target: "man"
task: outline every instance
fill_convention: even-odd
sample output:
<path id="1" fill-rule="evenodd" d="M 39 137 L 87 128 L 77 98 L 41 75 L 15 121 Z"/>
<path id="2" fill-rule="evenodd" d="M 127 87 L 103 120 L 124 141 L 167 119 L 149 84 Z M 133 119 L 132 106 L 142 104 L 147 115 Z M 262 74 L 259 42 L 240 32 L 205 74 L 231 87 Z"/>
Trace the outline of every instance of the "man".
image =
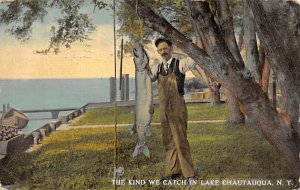
<path id="1" fill-rule="evenodd" d="M 192 59 L 188 58 L 179 60 L 174 58 L 172 55 L 172 42 L 164 38 L 160 38 L 155 41 L 155 45 L 157 48 L 157 52 L 161 55 L 163 62 L 152 66 L 151 70 L 152 76 L 151 75 L 152 81 L 158 80 L 158 90 L 160 106 L 160 117 L 162 129 L 162 135 L 165 148 L 166 158 L 170 171 L 169 175 L 162 177 L 162 180 L 167 179 L 174 179 L 179 178 L 183 175 L 187 179 L 193 179 L 195 176 L 191 156 L 189 143 L 187 139 L 187 110 L 184 98 L 184 90 L 185 72 L 194 69 L 196 64 Z"/>

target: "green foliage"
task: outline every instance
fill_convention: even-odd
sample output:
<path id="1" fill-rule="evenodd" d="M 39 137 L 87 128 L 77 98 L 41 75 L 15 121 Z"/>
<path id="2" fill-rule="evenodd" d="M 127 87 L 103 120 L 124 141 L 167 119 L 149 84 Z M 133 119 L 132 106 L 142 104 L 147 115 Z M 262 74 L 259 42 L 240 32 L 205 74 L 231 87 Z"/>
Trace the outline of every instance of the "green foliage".
<path id="1" fill-rule="evenodd" d="M 94 8 L 98 8 L 99 10 L 107 7 L 108 5 L 108 4 L 100 0 L 93 0 L 93 2 L 95 6 Z"/>
<path id="2" fill-rule="evenodd" d="M 187 104 L 188 112 L 188 116 L 190 121 L 206 120 L 225 120 L 229 118 L 227 110 L 227 105 L 225 104 L 214 106 L 210 104 Z M 110 124 L 114 124 L 115 119 L 114 118 L 114 108 L 103 108 L 99 109 L 95 109 L 89 110 L 82 116 L 70 122 L 71 125 L 96 125 L 103 124 L 101 125 Z M 134 107 L 121 107 L 117 109 L 117 120 L 119 124 L 129 124 L 133 123 L 134 115 Z M 160 112 L 158 106 L 155 106 L 154 111 L 152 122 L 160 123 Z"/>
<path id="3" fill-rule="evenodd" d="M 79 129 L 67 131 L 58 131 L 43 140 L 41 148 L 29 153 L 19 153 L 10 155 L 8 159 L 0 165 L 0 179 L 3 184 L 8 184 L 17 181 L 22 189 L 113 189 L 112 180 L 113 173 L 112 172 L 114 156 L 114 128 L 99 128 L 95 129 Z M 188 138 L 190 143 L 193 161 L 195 166 L 201 166 L 202 170 L 197 175 L 198 179 L 251 179 L 255 178 L 270 179 L 291 179 L 292 173 L 280 157 L 269 143 L 265 141 L 256 128 L 247 125 L 235 126 L 235 127 L 222 124 L 193 124 L 188 126 Z M 152 155 L 150 159 L 143 156 L 133 158 L 132 154 L 136 141 L 129 132 L 127 128 L 118 128 L 118 134 L 119 139 L 118 147 L 117 166 L 121 166 L 125 168 L 125 174 L 119 179 L 158 179 L 168 172 L 164 157 L 160 126 L 155 126 L 151 128 L 152 135 L 146 140 Z M 151 186 L 147 184 L 144 186 L 119 186 L 118 189 L 174 189 L 174 186 Z M 233 189 L 233 186 L 208 187 L 202 186 L 198 186 L 194 189 Z M 269 187 L 246 186 L 248 187 L 234 187 L 234 189 L 268 189 Z M 271 189 L 287 189 L 287 186 L 275 186 Z M 186 189 L 186 186 L 177 186 L 176 189 Z"/>
<path id="4" fill-rule="evenodd" d="M 47 5 L 47 0 L 41 0 L 27 1 L 17 0 L 9 3 L 6 10 L 1 10 L 0 19 L 0 24 L 2 23 L 6 24 L 17 23 L 19 24 L 12 25 L 8 30 L 10 34 L 16 36 L 19 40 L 23 40 L 24 41 L 29 39 L 31 34 L 31 29 L 33 22 L 37 21 L 38 20 L 42 21 L 47 12 L 45 8 Z"/>
<path id="5" fill-rule="evenodd" d="M 71 10 L 66 11 L 66 16 L 60 19 L 58 19 L 58 30 L 55 29 L 55 27 L 52 27 L 52 32 L 53 34 L 50 41 L 50 45 L 49 48 L 43 53 L 47 53 L 53 48 L 55 53 L 58 53 L 59 47 L 64 44 L 66 48 L 69 48 L 72 43 L 76 41 L 80 41 L 81 42 L 84 40 L 88 39 L 88 32 L 94 31 L 95 29 L 90 19 L 87 14 L 83 14 L 78 12 L 77 6 L 74 7 L 69 7 L 67 8 Z"/>
<path id="6" fill-rule="evenodd" d="M 0 10 L 0 24 L 10 25 L 8 31 L 19 40 L 26 41 L 31 37 L 32 24 L 37 21 L 42 21 L 48 10 L 53 8 L 61 10 L 61 14 L 57 21 L 58 25 L 57 29 L 53 26 L 51 30 L 52 36 L 50 40 L 50 44 L 48 48 L 42 51 L 37 51 L 37 53 L 45 54 L 52 50 L 56 53 L 58 53 L 61 46 L 67 47 L 68 49 L 73 42 L 87 40 L 89 33 L 95 29 L 91 20 L 87 14 L 80 13 L 80 8 L 89 2 L 94 4 L 94 9 L 103 9 L 108 7 L 108 4 L 101 0 L 48 0 L 16 0 L 8 3 L 4 9 Z M 117 14 L 119 21 L 122 25 L 119 31 L 119 34 L 129 36 L 130 40 L 142 41 L 145 43 L 149 43 L 151 39 L 157 35 L 150 23 L 146 23 L 138 16 L 134 7 L 139 6 L 140 1 L 135 2 L 128 0 L 117 2 Z M 194 35 L 194 33 L 185 4 L 184 0 L 177 0 L 173 1 L 169 0 L 158 0 L 154 1 L 142 1 L 152 8 L 156 13 L 165 18 L 176 28 L 185 35 L 190 37 Z M 230 0 L 231 10 L 235 13 L 241 15 L 241 5 L 240 0 Z M 125 53 L 132 53 L 132 46 L 131 42 L 126 42 L 124 49 Z M 234 17 L 238 22 L 241 17 Z M 129 5 L 138 2 L 135 6 Z"/>
<path id="7" fill-rule="evenodd" d="M 125 35 L 129 37 L 131 41 L 142 41 L 145 43 L 149 43 L 151 39 L 155 38 L 157 34 L 152 28 L 151 24 L 144 21 L 140 19 L 139 15 L 137 13 L 136 9 L 141 1 L 134 2 L 134 6 L 131 5 L 132 1 L 126 0 L 118 4 L 117 15 L 119 20 L 122 24 L 118 32 L 121 35 Z M 183 33 L 190 36 L 193 32 L 191 22 L 190 24 L 188 16 L 188 12 L 185 8 L 184 0 L 169 1 L 171 0 L 158 0 L 153 2 L 147 1 L 142 1 L 145 3 L 161 16 L 167 19 L 172 25 L 178 29 Z M 124 49 L 125 53 L 132 53 L 132 42 L 127 42 Z"/>
<path id="8" fill-rule="evenodd" d="M 128 2 L 129 1 L 125 1 L 117 4 L 117 13 L 118 19 L 121 24 L 121 26 L 117 33 L 121 36 L 125 35 L 129 37 L 130 41 L 126 41 L 124 45 L 124 53 L 127 54 L 127 53 L 131 54 L 133 51 L 133 42 L 131 41 L 141 41 L 144 43 L 149 43 L 149 39 L 153 32 L 153 30 L 145 25 L 144 20 L 140 19 L 136 12 L 136 10 L 132 8 Z"/>
<path id="9" fill-rule="evenodd" d="M 208 87 L 206 83 L 196 78 L 189 78 L 191 79 L 186 79 L 185 82 L 184 86 L 185 86 L 186 93 L 192 92 L 196 90 L 200 90 L 201 89 L 206 88 Z"/>
<path id="10" fill-rule="evenodd" d="M 94 31 L 94 27 L 92 22 L 88 15 L 80 12 L 80 8 L 85 5 L 83 4 L 89 1 L 79 0 L 17 0 L 9 2 L 7 6 L 0 10 L 0 24 L 5 24 L 9 26 L 7 31 L 18 39 L 24 41 L 28 40 L 31 36 L 32 24 L 37 21 L 43 21 L 44 16 L 47 14 L 47 10 L 52 8 L 61 10 L 61 14 L 57 21 L 59 27 L 55 28 L 54 25 L 51 29 L 52 36 L 50 40 L 50 44 L 48 48 L 42 51 L 37 51 L 37 53 L 41 53 L 45 54 L 52 50 L 56 53 L 58 53 L 61 46 L 66 46 L 64 47 L 69 48 L 72 43 L 76 41 L 80 41 L 87 40 L 90 32 Z M 95 8 L 102 9 L 108 6 L 103 1 L 97 0 L 90 0 L 90 3 L 93 3 Z"/>

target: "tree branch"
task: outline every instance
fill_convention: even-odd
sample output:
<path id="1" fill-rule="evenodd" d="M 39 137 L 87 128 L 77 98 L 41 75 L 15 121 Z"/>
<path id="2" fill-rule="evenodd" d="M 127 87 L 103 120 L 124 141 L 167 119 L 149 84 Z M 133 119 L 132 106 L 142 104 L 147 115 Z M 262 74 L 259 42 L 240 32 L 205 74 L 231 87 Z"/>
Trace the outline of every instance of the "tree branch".
<path id="1" fill-rule="evenodd" d="M 235 34 L 234 35 L 233 20 L 232 16 L 230 13 L 228 4 L 227 0 L 223 0 L 221 1 L 217 1 L 217 4 L 219 8 L 219 15 L 220 27 L 223 31 L 223 34 L 225 42 L 230 51 L 235 58 L 237 62 L 243 66 L 244 66 L 244 63 L 238 48 L 236 41 Z"/>
<path id="2" fill-rule="evenodd" d="M 173 43 L 180 48 L 186 53 L 190 55 L 199 65 L 207 69 L 208 69 L 208 66 L 211 61 L 209 57 L 204 50 L 200 48 L 192 42 L 192 40 L 183 35 L 183 34 L 176 29 L 164 18 L 159 16 L 145 5 L 144 3 L 140 1 L 138 5 L 138 9 L 137 10 L 140 17 L 149 22 L 154 24 L 152 26 L 154 30 L 158 31 L 163 35 L 171 39 L 172 39 Z M 133 7 L 135 6 L 131 3 L 129 4 Z M 194 55 L 199 55 L 197 56 L 192 56 Z"/>

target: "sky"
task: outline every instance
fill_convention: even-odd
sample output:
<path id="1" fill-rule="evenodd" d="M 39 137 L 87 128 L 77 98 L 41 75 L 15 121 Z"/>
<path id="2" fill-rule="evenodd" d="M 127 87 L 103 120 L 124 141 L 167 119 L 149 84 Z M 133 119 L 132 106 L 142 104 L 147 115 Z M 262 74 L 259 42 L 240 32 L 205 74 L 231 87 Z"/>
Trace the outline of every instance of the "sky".
<path id="1" fill-rule="evenodd" d="M 37 78 L 103 78 L 110 77 L 115 75 L 114 63 L 113 24 L 113 10 L 100 10 L 93 12 L 94 6 L 90 4 L 81 8 L 82 13 L 88 13 L 96 27 L 96 31 L 89 36 L 91 40 L 83 42 L 78 42 L 72 45 L 71 49 L 62 48 L 59 54 L 51 53 L 47 55 L 39 54 L 35 52 L 48 48 L 50 37 L 50 30 L 52 26 L 56 24 L 56 20 L 59 18 L 60 10 L 49 9 L 47 14 L 42 23 L 35 22 L 32 29 L 32 37 L 24 43 L 22 43 L 6 32 L 7 27 L 4 25 L 0 25 L 0 79 Z M 129 74 L 130 77 L 134 77 L 134 66 L 133 59 L 129 54 L 123 58 L 123 74 Z M 148 46 L 148 53 L 152 64 L 154 59 L 160 57 L 155 50 L 153 43 Z M 117 48 L 120 49 L 121 39 L 117 36 Z M 117 57 L 117 76 L 119 76 L 119 65 L 120 61 Z M 187 72 L 187 76 L 192 78 L 191 72 Z M 110 0 L 104 0 L 107 2 L 113 2 Z M 116 27 L 118 29 L 118 23 Z"/>
<path id="2" fill-rule="evenodd" d="M 97 78 L 114 76 L 114 63 L 113 28 L 113 14 L 112 10 L 102 10 L 93 12 L 93 5 L 87 5 L 82 8 L 82 12 L 88 13 L 93 20 L 97 30 L 89 36 L 91 40 L 80 43 L 79 42 L 72 45 L 71 49 L 62 48 L 59 54 L 52 53 L 45 55 L 34 53 L 37 51 L 42 50 L 47 48 L 49 44 L 51 26 L 55 25 L 56 21 L 59 17 L 61 11 L 52 9 L 48 10 L 48 14 L 42 23 L 34 23 L 32 33 L 32 37 L 29 41 L 22 43 L 11 36 L 4 30 L 8 28 L 0 24 L 0 79 L 15 78 Z M 130 77 L 134 77 L 134 65 L 132 57 L 125 55 L 123 62 L 123 74 L 128 73 Z M 149 53 L 152 60 L 156 57 L 159 57 L 155 51 Z M 119 76 L 119 59 L 117 59 L 117 76 Z M 121 39 L 117 38 L 117 46 L 119 49 Z M 187 72 L 187 76 L 192 78 L 191 72 Z M 295 2 L 300 3 L 300 0 L 294 0 Z M 155 49 L 153 43 L 151 48 Z M 111 3 L 111 0 L 104 0 Z"/>
<path id="3" fill-rule="evenodd" d="M 97 30 L 90 35 L 91 40 L 83 42 L 79 42 L 72 45 L 71 49 L 62 48 L 59 54 L 52 53 L 45 55 L 34 53 L 38 50 L 42 50 L 47 48 L 49 44 L 51 26 L 55 24 L 59 14 L 60 14 L 58 10 L 48 10 L 48 14 L 42 23 L 35 23 L 32 32 L 32 37 L 29 41 L 22 43 L 11 36 L 4 30 L 8 28 L 2 25 L 1 24 L 0 31 L 0 78 L 94 78 L 114 76 L 114 58 L 113 54 L 114 50 L 113 41 L 113 22 L 112 11 L 101 10 L 93 13 L 93 7 L 89 5 L 82 8 L 82 12 L 87 12 L 93 19 L 96 29 Z M 134 74 L 134 67 L 132 59 L 133 58 L 126 56 L 123 61 L 123 73 L 127 73 L 133 76 Z M 121 46 L 119 37 L 117 40 L 117 47 Z M 117 60 L 118 65 L 121 60 Z"/>

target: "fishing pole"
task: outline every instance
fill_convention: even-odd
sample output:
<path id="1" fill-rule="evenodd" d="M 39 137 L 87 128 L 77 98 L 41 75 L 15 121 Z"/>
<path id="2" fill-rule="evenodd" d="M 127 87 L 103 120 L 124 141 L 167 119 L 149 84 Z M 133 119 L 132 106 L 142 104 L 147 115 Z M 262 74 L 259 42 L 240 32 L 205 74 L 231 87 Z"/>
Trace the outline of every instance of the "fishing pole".
<path id="1" fill-rule="evenodd" d="M 114 0 L 113 3 L 113 26 L 114 46 L 114 68 L 115 90 L 114 94 L 115 98 L 114 103 L 114 117 L 115 121 L 114 132 L 114 166 L 113 170 L 114 184 L 114 189 L 116 190 L 117 188 L 117 184 L 116 179 L 118 176 L 122 176 L 124 173 L 124 168 L 122 167 L 117 167 L 118 159 L 119 161 L 118 154 L 118 140 L 117 121 L 117 92 L 116 88 L 117 84 L 117 66 L 116 59 L 117 55 L 116 48 L 116 6 L 116 0 Z M 123 48 L 123 37 L 122 35 L 121 54 L 120 73 L 120 89 L 121 91 L 122 81 L 122 72 Z"/>
<path id="2" fill-rule="evenodd" d="M 116 180 L 117 158 L 117 152 L 118 154 L 117 145 L 118 141 L 117 126 L 117 104 L 116 100 L 117 94 L 115 89 L 114 96 L 115 96 L 114 105 L 114 117 L 115 121 L 114 132 L 114 147 L 115 145 L 114 154 L 114 180 Z M 117 84 L 116 76 L 117 74 L 116 67 L 117 69 L 116 60 L 116 10 L 116 0 L 113 0 L 113 31 L 114 49 L 114 70 L 115 88 Z M 115 190 L 117 189 L 116 182 L 114 182 L 114 188 Z"/>

